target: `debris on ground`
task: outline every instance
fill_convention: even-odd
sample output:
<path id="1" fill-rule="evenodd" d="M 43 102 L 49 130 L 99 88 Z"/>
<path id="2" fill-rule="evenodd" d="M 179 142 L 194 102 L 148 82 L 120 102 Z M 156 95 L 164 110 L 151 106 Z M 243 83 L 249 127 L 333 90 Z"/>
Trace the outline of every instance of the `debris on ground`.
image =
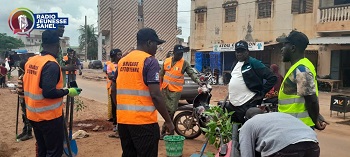
<path id="1" fill-rule="evenodd" d="M 82 130 L 79 130 L 72 135 L 72 139 L 79 139 L 89 137 L 89 135 L 86 131 Z"/>

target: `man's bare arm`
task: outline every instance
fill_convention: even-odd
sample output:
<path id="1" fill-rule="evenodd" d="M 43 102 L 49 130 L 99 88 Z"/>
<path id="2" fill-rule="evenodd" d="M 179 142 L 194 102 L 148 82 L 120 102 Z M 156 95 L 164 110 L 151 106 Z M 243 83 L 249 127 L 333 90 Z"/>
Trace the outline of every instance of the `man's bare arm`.
<path id="1" fill-rule="evenodd" d="M 316 124 L 318 120 L 319 110 L 319 105 L 318 98 L 315 94 L 313 95 L 304 96 L 305 100 L 305 106 L 307 110 L 309 115 L 314 123 Z"/>
<path id="2" fill-rule="evenodd" d="M 150 94 L 152 98 L 153 103 L 155 107 L 161 115 L 165 120 L 166 122 L 170 122 L 172 121 L 170 117 L 166 108 L 165 102 L 162 96 L 160 91 L 160 87 L 159 84 L 150 84 L 148 85 L 150 93 Z"/>

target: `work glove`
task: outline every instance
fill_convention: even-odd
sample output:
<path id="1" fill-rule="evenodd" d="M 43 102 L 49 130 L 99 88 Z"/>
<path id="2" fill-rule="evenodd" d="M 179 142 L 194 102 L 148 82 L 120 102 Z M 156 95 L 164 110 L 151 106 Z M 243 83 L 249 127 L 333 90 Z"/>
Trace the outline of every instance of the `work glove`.
<path id="1" fill-rule="evenodd" d="M 73 96 L 77 96 L 81 93 L 82 89 L 80 88 L 70 88 L 68 89 L 69 91 L 68 96 L 75 97 Z"/>

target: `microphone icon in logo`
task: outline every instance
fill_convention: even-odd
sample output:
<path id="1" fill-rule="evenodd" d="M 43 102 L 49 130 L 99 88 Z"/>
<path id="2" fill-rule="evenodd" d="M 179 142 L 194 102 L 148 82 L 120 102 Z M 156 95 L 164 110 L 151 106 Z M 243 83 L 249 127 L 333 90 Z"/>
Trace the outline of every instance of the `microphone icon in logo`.
<path id="1" fill-rule="evenodd" d="M 24 33 L 26 28 L 28 27 L 28 23 L 27 18 L 25 15 L 21 15 L 19 16 L 18 17 L 18 21 L 20 29 L 21 31 L 22 29 L 22 33 Z"/>

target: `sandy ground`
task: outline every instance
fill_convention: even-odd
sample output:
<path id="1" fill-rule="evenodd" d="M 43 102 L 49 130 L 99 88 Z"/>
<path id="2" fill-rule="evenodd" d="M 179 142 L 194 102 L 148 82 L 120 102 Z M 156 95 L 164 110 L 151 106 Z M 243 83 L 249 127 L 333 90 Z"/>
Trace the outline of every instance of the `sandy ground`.
<path id="1" fill-rule="evenodd" d="M 77 139 L 77 143 L 79 150 L 79 156 L 84 157 L 94 157 L 121 156 L 122 151 L 119 139 L 108 138 L 108 135 L 112 133 L 112 127 L 111 123 L 106 122 L 107 105 L 96 101 L 84 98 L 80 98 L 87 107 L 82 111 L 75 113 L 74 124 L 74 131 L 81 129 L 83 129 L 91 135 L 89 137 L 82 139 Z M 27 140 L 29 141 L 17 142 L 15 140 L 16 105 L 17 96 L 10 93 L 9 89 L 0 89 L 0 124 L 3 124 L 0 128 L 0 157 L 35 157 L 35 139 Z M 185 157 L 189 156 L 193 153 L 199 152 L 204 142 L 204 135 L 194 140 L 185 140 L 183 155 Z M 165 146 L 164 141 L 159 141 L 159 156 L 162 157 L 166 156 Z M 97 125 L 103 126 L 105 130 L 95 132 L 91 129 Z M 78 127 L 79 124 L 92 124 L 93 127 Z M 206 151 L 215 152 L 214 146 L 208 146 Z M 23 125 L 22 124 L 21 119 L 19 119 L 19 133 Z"/>
<path id="2" fill-rule="evenodd" d="M 87 98 L 80 97 L 86 107 L 83 111 L 75 113 L 74 124 L 74 131 L 81 129 L 85 129 L 91 136 L 83 139 L 77 139 L 77 142 L 79 150 L 79 156 L 84 157 L 94 157 L 121 156 L 122 151 L 119 139 L 114 139 L 107 137 L 111 133 L 112 125 L 105 121 L 107 114 L 107 105 L 101 101 L 90 100 L 97 94 L 90 93 L 84 96 Z M 15 130 L 16 110 L 17 94 L 11 94 L 9 89 L 0 89 L 0 124 L 3 124 L 0 128 L 0 157 L 34 157 L 35 155 L 34 147 L 35 139 L 22 142 L 15 142 Z M 321 157 L 342 156 L 348 156 L 347 150 L 350 146 L 350 128 L 349 113 L 344 120 L 341 114 L 337 117 L 334 111 L 332 117 L 329 116 L 329 112 L 330 96 L 336 93 L 329 93 L 321 92 L 319 97 L 320 103 L 320 109 L 325 118 L 332 124 L 323 131 L 316 131 L 320 142 L 321 152 Z M 185 140 L 184 147 L 183 156 L 188 157 L 193 153 L 198 153 L 200 150 L 204 142 L 204 136 L 200 136 L 199 138 L 192 140 Z M 218 100 L 223 100 L 227 92 L 227 87 L 223 86 L 214 86 L 212 93 L 213 95 L 211 103 L 216 104 Z M 105 85 L 103 81 L 93 82 L 88 80 L 84 82 L 80 81 L 81 86 L 88 84 L 93 84 L 100 87 L 94 91 L 97 93 L 104 91 Z M 165 157 L 165 146 L 164 141 L 159 141 L 159 157 Z M 94 133 L 91 129 L 97 125 L 103 126 L 105 129 Z M 90 76 L 95 76 L 94 70 L 84 70 L 85 75 Z M 215 148 L 212 146 L 208 146 L 205 152 L 215 152 Z M 19 133 L 22 127 L 21 117 L 19 120 Z M 81 127 L 80 124 L 90 124 L 90 127 Z M 98 76 L 103 76 L 102 70 L 98 70 Z M 163 121 L 160 117 L 160 123 Z"/>

